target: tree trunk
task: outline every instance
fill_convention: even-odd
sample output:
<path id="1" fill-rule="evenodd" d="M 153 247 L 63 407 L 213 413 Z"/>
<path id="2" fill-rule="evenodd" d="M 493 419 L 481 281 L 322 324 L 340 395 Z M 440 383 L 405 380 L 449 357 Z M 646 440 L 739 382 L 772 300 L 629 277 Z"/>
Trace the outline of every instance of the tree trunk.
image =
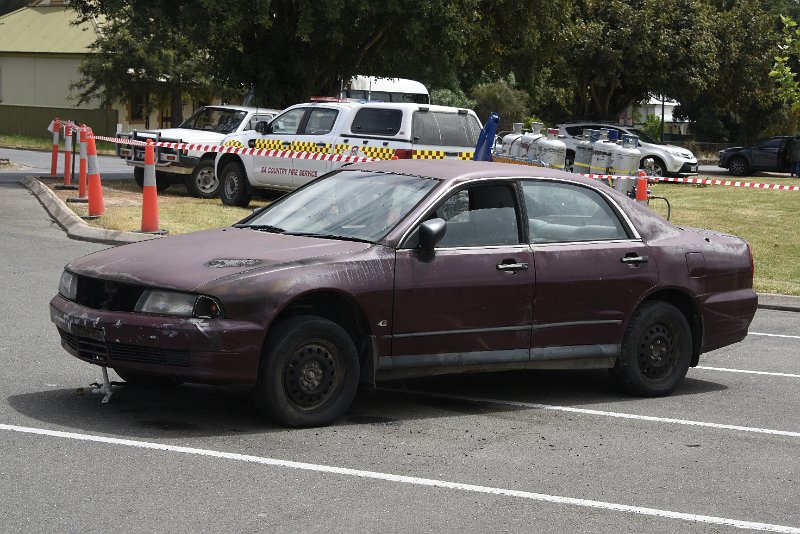
<path id="1" fill-rule="evenodd" d="M 183 108 L 182 95 L 182 91 L 179 85 L 171 90 L 171 127 L 175 128 L 180 125 L 183 121 L 182 106 Z"/>

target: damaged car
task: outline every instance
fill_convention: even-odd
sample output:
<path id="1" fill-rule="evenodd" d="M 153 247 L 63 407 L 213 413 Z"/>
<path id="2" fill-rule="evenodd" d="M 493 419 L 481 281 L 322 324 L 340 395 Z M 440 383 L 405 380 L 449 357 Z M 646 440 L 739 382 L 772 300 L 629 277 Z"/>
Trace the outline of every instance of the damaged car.
<path id="1" fill-rule="evenodd" d="M 361 383 L 373 387 L 380 380 L 450 373 L 532 369 L 605 368 L 624 391 L 638 396 L 660 396 L 672 392 L 703 353 L 744 340 L 756 310 L 752 250 L 744 239 L 718 232 L 676 226 L 600 182 L 551 169 L 483 162 L 401 160 L 360 164 L 337 170 L 283 197 L 231 227 L 141 242 L 100 251 L 67 264 L 49 311 L 66 351 L 85 362 L 113 369 L 130 384 L 197 383 L 243 385 L 251 388 L 259 410 L 280 424 L 299 427 L 331 424 L 348 410 Z"/>

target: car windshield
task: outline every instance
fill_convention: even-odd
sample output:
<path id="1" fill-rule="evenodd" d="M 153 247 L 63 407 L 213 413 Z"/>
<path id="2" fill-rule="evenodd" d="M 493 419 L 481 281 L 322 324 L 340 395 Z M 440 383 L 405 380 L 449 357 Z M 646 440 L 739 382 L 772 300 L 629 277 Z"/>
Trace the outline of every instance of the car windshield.
<path id="1" fill-rule="evenodd" d="M 199 130 L 212 131 L 224 134 L 228 134 L 234 132 L 242 122 L 247 114 L 245 111 L 229 109 L 213 108 L 205 107 L 197 111 L 179 126 L 181 128 Z"/>
<path id="2" fill-rule="evenodd" d="M 629 130 L 639 137 L 640 141 L 646 142 L 652 144 L 662 145 L 666 143 L 664 143 L 652 136 L 648 133 L 643 130 L 639 129 L 633 129 L 633 128 Z"/>
<path id="3" fill-rule="evenodd" d="M 318 236 L 328 238 L 370 242 L 378 241 L 413 209 L 440 181 L 419 176 L 349 170 L 341 170 L 323 179 L 315 181 L 278 200 L 261 213 L 235 226 L 285 234 Z"/>

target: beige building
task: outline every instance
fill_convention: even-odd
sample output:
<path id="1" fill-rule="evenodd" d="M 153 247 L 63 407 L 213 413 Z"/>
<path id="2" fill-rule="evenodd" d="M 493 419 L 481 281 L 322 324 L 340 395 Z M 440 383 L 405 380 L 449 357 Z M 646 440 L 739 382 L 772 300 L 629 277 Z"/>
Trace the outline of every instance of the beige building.
<path id="1" fill-rule="evenodd" d="M 93 22 L 76 25 L 77 13 L 68 7 L 68 0 L 36 0 L 25 7 L 0 17 L 0 133 L 28 135 L 47 135 L 46 126 L 53 117 L 67 118 L 88 124 L 97 132 L 112 133 L 120 126 L 123 131 L 145 128 L 146 118 L 142 112 L 142 99 L 115 104 L 110 108 L 102 108 L 97 101 L 78 105 L 77 94 L 69 87 L 80 79 L 79 64 L 91 51 L 90 47 L 98 35 L 98 24 Z M 150 114 L 149 127 L 156 128 L 169 126 L 170 109 L 161 109 Z M 183 113 L 186 117 L 194 110 L 191 103 L 184 106 Z M 42 134 L 40 125 L 49 115 Z"/>

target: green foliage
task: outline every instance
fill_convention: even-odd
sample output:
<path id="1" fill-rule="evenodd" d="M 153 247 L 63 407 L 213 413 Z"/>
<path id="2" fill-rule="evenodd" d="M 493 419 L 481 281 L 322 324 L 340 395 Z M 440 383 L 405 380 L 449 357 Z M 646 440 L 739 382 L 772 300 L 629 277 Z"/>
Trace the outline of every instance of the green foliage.
<path id="1" fill-rule="evenodd" d="M 455 89 L 434 89 L 430 91 L 431 100 L 431 104 L 455 107 L 460 108 L 472 109 L 476 106 L 476 101 L 471 99 L 459 88 Z"/>
<path id="2" fill-rule="evenodd" d="M 479 84 L 472 88 L 470 95 L 475 101 L 474 110 L 482 121 L 486 120 L 490 113 L 495 112 L 499 115 L 500 121 L 498 129 L 503 130 L 511 129 L 511 125 L 515 122 L 521 122 L 530 113 L 528 103 L 530 98 L 527 92 L 515 88 L 515 80 L 513 76 L 508 76 L 510 78 L 498 80 L 494 82 Z"/>
<path id="3" fill-rule="evenodd" d="M 661 138 L 661 119 L 659 116 L 652 114 L 648 114 L 642 127 L 642 131 L 643 130 L 654 138 L 659 139 Z"/>

